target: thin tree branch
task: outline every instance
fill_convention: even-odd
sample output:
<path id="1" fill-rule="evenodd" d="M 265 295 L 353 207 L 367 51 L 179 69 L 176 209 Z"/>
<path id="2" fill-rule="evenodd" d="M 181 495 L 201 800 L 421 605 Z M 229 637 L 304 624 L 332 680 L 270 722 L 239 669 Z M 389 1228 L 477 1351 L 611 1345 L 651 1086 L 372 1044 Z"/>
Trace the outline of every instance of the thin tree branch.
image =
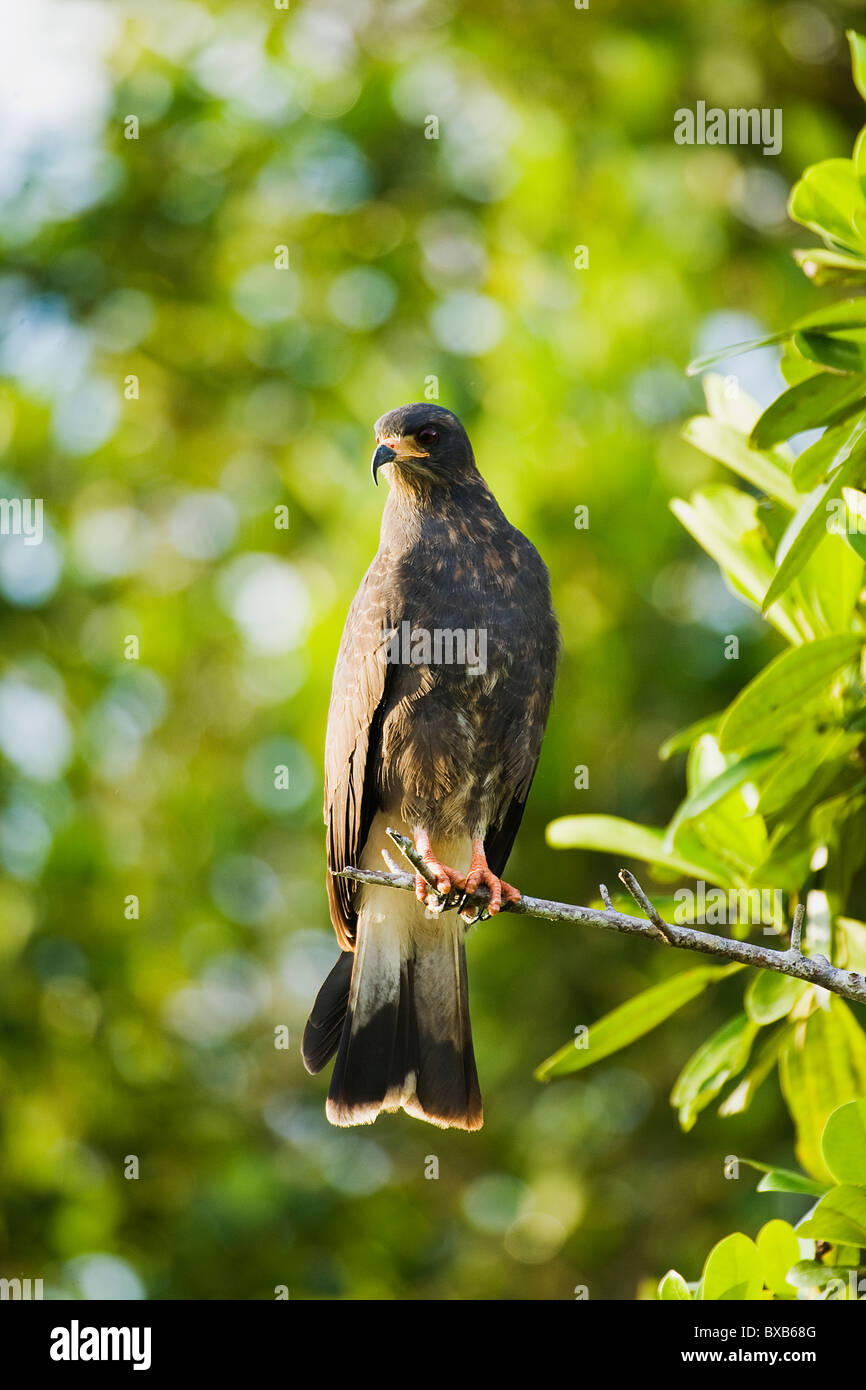
<path id="1" fill-rule="evenodd" d="M 792 952 L 801 952 L 801 942 L 802 930 L 805 913 L 805 907 L 802 903 L 797 905 L 794 915 L 790 936 L 790 948 Z"/>
<path id="2" fill-rule="evenodd" d="M 835 967 L 822 955 L 806 956 L 798 949 L 803 918 L 802 904 L 796 911 L 791 934 L 791 948 L 785 951 L 713 935 L 688 926 L 665 923 L 633 875 L 624 871 L 619 875 L 648 917 L 632 917 L 605 906 L 604 910 L 542 899 L 523 895 L 517 903 L 504 903 L 501 911 L 556 922 L 577 923 L 615 932 L 638 935 L 676 948 L 695 951 L 801 979 L 852 1001 L 866 1004 L 866 980 L 862 975 Z M 348 867 L 334 875 L 357 882 L 415 892 L 415 875 L 408 873 L 392 873 Z M 475 908 L 483 912 L 490 896 L 485 888 L 471 897 L 455 892 L 444 901 L 442 910 Z M 426 869 L 410 839 L 389 830 L 390 837 L 417 870 L 427 876 Z M 607 890 L 602 884 L 601 897 L 606 904 L 611 903 Z"/>
<path id="3" fill-rule="evenodd" d="M 629 870 L 621 869 L 618 876 L 633 898 L 669 944 L 673 944 L 671 930 L 663 920 L 635 877 Z"/>

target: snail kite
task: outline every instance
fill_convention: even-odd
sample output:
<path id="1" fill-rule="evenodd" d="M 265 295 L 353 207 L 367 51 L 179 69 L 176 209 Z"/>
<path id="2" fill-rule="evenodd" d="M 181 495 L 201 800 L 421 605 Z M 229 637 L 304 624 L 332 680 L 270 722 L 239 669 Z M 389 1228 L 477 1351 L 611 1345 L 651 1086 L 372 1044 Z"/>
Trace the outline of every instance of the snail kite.
<path id="1" fill-rule="evenodd" d="M 348 866 L 381 869 L 389 826 L 408 834 L 435 878 L 438 894 L 488 887 L 490 915 L 520 894 L 501 879 L 533 780 L 551 699 L 559 642 L 546 568 L 532 544 L 508 522 L 476 466 L 468 436 L 455 414 L 429 403 L 403 406 L 378 419 L 372 477 L 385 469 L 390 485 L 378 550 L 349 610 L 335 669 L 325 751 L 325 806 L 330 914 L 343 953 L 316 998 L 302 1044 L 307 1070 L 317 1072 L 337 1053 L 327 1104 L 328 1119 L 337 1126 L 372 1122 L 381 1111 L 399 1109 L 443 1127 L 481 1128 L 482 1107 L 470 1028 L 464 943 L 465 923 L 456 912 L 439 914 L 442 898 L 417 874 L 415 896 L 331 876 Z"/>

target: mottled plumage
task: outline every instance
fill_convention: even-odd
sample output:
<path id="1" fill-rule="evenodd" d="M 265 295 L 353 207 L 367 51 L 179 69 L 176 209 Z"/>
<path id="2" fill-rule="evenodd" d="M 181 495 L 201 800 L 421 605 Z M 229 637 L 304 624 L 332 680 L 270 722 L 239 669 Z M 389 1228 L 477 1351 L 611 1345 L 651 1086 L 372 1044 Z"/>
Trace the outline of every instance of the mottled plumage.
<path id="1" fill-rule="evenodd" d="M 507 521 L 476 467 L 469 441 L 453 413 L 420 403 L 391 412 L 377 421 L 374 471 L 389 464 L 390 492 L 383 518 L 379 549 L 349 610 L 335 671 L 325 754 L 325 801 L 331 918 L 344 954 L 320 993 L 305 1034 L 304 1053 L 308 1068 L 318 1071 L 338 1048 L 327 1113 L 334 1123 L 370 1122 L 381 1109 L 403 1108 L 435 1123 L 477 1129 L 482 1118 L 467 1005 L 463 924 L 457 914 L 434 915 L 411 896 L 358 885 L 331 875 L 349 865 L 381 868 L 388 824 L 410 833 L 445 882 L 461 885 L 472 856 L 473 886 L 502 874 L 517 831 L 537 763 L 552 693 L 558 643 L 546 569 L 531 543 Z M 432 897 L 419 879 L 419 897 Z"/>

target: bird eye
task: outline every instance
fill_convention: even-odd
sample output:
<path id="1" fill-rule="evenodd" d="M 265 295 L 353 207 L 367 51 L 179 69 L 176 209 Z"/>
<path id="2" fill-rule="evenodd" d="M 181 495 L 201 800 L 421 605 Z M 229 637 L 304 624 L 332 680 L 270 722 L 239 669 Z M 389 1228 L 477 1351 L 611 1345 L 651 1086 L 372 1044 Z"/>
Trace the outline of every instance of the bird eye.
<path id="1" fill-rule="evenodd" d="M 417 441 L 424 446 L 431 446 L 438 440 L 438 430 L 431 426 L 426 426 L 419 430 L 416 436 Z"/>

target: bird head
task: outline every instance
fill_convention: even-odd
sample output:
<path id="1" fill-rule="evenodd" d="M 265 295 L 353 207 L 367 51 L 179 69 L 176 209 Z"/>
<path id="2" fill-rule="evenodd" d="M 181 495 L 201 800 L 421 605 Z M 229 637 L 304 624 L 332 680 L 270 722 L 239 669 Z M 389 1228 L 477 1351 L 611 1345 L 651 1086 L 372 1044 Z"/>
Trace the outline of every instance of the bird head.
<path id="1" fill-rule="evenodd" d="M 373 455 L 371 468 L 373 479 L 377 484 L 378 469 L 390 464 L 406 482 L 425 480 L 429 483 L 452 483 L 475 469 L 474 458 L 468 437 L 459 419 L 450 411 L 429 403 L 416 403 L 402 406 L 381 416 L 375 425 L 376 449 Z"/>

